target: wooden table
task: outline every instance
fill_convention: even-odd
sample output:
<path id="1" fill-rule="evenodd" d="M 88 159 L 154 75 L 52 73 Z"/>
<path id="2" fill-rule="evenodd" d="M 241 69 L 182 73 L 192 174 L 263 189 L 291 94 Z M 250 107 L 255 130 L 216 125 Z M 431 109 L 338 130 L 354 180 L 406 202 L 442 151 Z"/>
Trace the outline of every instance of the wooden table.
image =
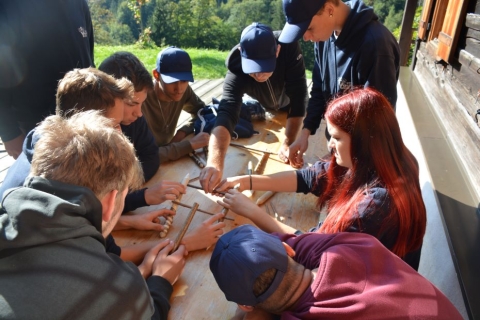
<path id="1" fill-rule="evenodd" d="M 236 303 L 228 302 L 218 287 L 209 269 L 209 261 L 213 248 L 189 253 L 183 274 L 174 286 L 174 290 L 171 300 L 172 307 L 170 312 L 169 319 L 234 319 L 237 309 Z M 319 221 L 319 211 L 315 208 L 316 196 L 292 193 L 277 193 L 269 200 L 273 205 L 286 224 L 301 230 L 307 230 Z M 267 121 L 254 122 L 254 128 L 261 133 L 248 139 L 240 139 L 234 142 L 241 144 L 276 152 L 279 148 L 284 136 L 285 113 L 273 114 Z M 188 156 L 179 160 L 162 164 L 157 173 L 147 184 L 147 186 L 161 180 L 168 180 L 181 181 L 187 172 L 193 178 L 198 176 L 201 170 Z M 246 174 L 248 160 L 252 161 L 254 167 L 261 158 L 262 154 L 230 146 L 225 161 L 224 177 Z M 182 197 L 182 202 L 191 205 L 195 202 L 199 203 L 199 208 L 212 212 L 219 212 L 222 207 L 216 203 L 218 197 L 206 194 L 200 190 L 187 188 L 187 193 Z M 326 124 L 322 124 L 316 135 L 310 137 L 308 150 L 305 157 L 306 165 L 310 165 L 319 158 L 327 154 L 327 144 L 324 134 Z M 132 230 L 114 232 L 115 241 L 121 246 L 146 241 L 160 241 L 159 233 Z M 190 210 L 179 206 L 168 234 L 168 238 L 174 240 L 185 220 Z M 267 163 L 264 174 L 288 170 L 294 170 L 289 166 L 281 163 L 276 155 L 271 155 Z M 226 232 L 242 224 L 251 223 L 248 219 L 238 216 L 232 210 L 227 214 L 235 221 L 225 220 L 227 226 L 224 231 Z M 189 231 L 211 216 L 197 211 L 190 226 Z M 139 213 L 170 206 L 169 202 L 164 204 L 137 209 Z M 256 191 L 252 200 L 256 199 L 264 192 Z M 194 184 L 200 185 L 198 181 Z"/>

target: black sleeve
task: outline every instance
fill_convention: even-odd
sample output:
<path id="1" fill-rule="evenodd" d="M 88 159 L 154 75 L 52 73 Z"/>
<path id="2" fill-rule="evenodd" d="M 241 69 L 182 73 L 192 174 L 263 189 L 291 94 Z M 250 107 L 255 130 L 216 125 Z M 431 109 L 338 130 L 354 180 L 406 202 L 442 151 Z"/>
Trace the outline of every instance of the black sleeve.
<path id="1" fill-rule="evenodd" d="M 329 166 L 329 162 L 316 161 L 313 166 L 303 169 L 296 171 L 297 177 L 297 193 L 305 193 L 303 194 L 311 193 L 318 196 L 325 190 L 327 182 L 326 179 L 326 173 Z"/>
<path id="2" fill-rule="evenodd" d="M 312 135 L 314 135 L 319 126 L 325 112 L 326 108 L 326 102 L 323 90 L 322 79 L 320 72 L 319 62 L 318 58 L 319 54 L 319 49 L 317 44 L 315 44 L 314 53 L 316 58 L 312 75 L 312 79 L 313 83 L 307 108 L 307 113 L 303 123 L 303 127 L 310 130 Z"/>
<path id="3" fill-rule="evenodd" d="M 290 102 L 288 106 L 288 118 L 293 117 L 301 117 L 305 116 L 307 101 L 308 103 L 308 94 L 306 80 L 304 60 L 299 43 L 298 41 L 291 44 L 281 44 L 282 46 L 281 50 L 285 50 L 286 55 L 285 60 L 286 65 L 285 72 L 285 85 L 286 95 L 290 98 Z"/>
<path id="4" fill-rule="evenodd" d="M 106 252 L 109 253 L 116 254 L 114 255 L 120 256 L 121 254 L 121 248 L 116 244 L 114 239 L 112 235 L 110 233 L 105 240 L 106 244 Z"/>
<path id="5" fill-rule="evenodd" d="M 149 205 L 146 203 L 145 196 L 145 192 L 146 188 L 139 190 L 128 193 L 125 199 L 123 213 L 127 212 L 132 211 L 140 207 L 143 207 Z"/>
<path id="6" fill-rule="evenodd" d="M 215 127 L 222 126 L 226 128 L 232 134 L 236 125 L 238 122 L 241 109 L 243 95 L 245 91 L 245 82 L 242 75 L 237 75 L 230 71 L 228 71 L 224 81 L 223 87 L 222 100 L 220 101 Z"/>
<path id="7" fill-rule="evenodd" d="M 159 276 L 150 276 L 146 281 L 148 287 L 152 298 L 154 303 L 155 311 L 154 316 L 153 314 L 152 319 L 163 320 L 168 318 L 168 313 L 170 309 L 170 304 L 169 300 L 172 294 L 173 290 L 173 286 L 165 279 Z"/>

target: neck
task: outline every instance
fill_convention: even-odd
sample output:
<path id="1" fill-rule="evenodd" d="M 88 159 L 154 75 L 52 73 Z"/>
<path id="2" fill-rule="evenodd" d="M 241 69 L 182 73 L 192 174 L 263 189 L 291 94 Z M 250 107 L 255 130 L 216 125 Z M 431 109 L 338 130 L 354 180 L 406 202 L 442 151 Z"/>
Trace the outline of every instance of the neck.
<path id="1" fill-rule="evenodd" d="M 339 2 L 339 6 L 338 6 L 336 11 L 338 12 L 337 26 L 334 31 L 337 38 L 340 34 L 346 21 L 347 20 L 351 10 L 350 6 L 347 5 L 343 2 Z"/>
<path id="2" fill-rule="evenodd" d="M 285 305 L 285 309 L 283 310 L 292 310 L 294 306 L 295 306 L 297 302 L 304 293 L 311 285 L 312 284 L 316 274 L 316 271 L 315 273 L 308 269 L 304 269 L 303 276 L 297 287 L 289 300 Z"/>
<path id="3" fill-rule="evenodd" d="M 172 101 L 172 100 L 168 98 L 165 94 L 161 85 L 161 82 L 157 80 L 155 80 L 154 89 L 157 99 L 159 99 L 161 101 L 165 101 L 167 102 Z"/>

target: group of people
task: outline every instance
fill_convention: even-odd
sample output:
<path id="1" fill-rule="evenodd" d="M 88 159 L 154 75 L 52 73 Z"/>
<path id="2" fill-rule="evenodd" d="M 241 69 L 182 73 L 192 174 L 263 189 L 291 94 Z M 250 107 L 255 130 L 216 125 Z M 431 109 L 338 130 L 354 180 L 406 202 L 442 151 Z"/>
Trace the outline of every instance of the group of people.
<path id="1" fill-rule="evenodd" d="M 239 44 L 232 49 L 226 61 L 227 70 L 214 130 L 185 139 L 193 130 L 193 123 L 204 104 L 188 84 L 193 81 L 192 62 L 186 50 L 169 46 L 158 54 L 155 68 L 150 74 L 137 57 L 127 52 L 116 52 L 93 69 L 93 31 L 87 6 L 80 0 L 59 1 L 54 9 L 33 0 L 0 2 L 0 24 L 11 49 L 0 51 L 12 65 L 0 65 L 12 75 L 10 82 L 0 81 L 0 112 L 10 114 L 8 119 L 2 116 L 0 134 L 8 153 L 16 158 L 0 188 L 0 317 L 6 319 L 43 318 L 167 319 L 174 284 L 181 274 L 189 252 L 215 245 L 209 266 L 226 299 L 237 303 L 247 319 L 307 319 L 330 318 L 369 319 L 403 318 L 428 319 L 462 319 L 457 310 L 437 288 L 417 273 L 427 216 L 420 189 L 417 162 L 403 142 L 395 115 L 396 85 L 399 73 L 399 48 L 393 35 L 381 24 L 372 9 L 359 0 L 283 0 L 286 23 L 281 32 L 256 22 L 243 29 Z M 207 145 L 209 149 L 207 164 L 199 176 L 204 192 L 226 194 L 218 203 L 251 220 L 257 227 L 245 224 L 223 235 L 223 214 L 219 212 L 188 233 L 174 253 L 172 240 L 154 241 L 123 247 L 117 246 L 110 231 L 130 228 L 162 231 L 159 217 L 176 213 L 166 208 L 129 216 L 129 211 L 175 199 L 187 190 L 177 181 L 160 181 L 148 187 L 141 186 L 155 175 L 162 161 L 172 161 Z M 263 107 L 288 113 L 284 137 L 278 157 L 298 170 L 266 175 L 223 177 L 224 160 L 234 127 L 238 121 L 244 93 L 258 100 Z M 246 189 L 312 193 L 318 197 L 317 207 L 327 209 L 327 218 L 309 230 L 297 230 L 274 219 L 240 192 Z M 54 16 L 65 21 L 65 32 L 46 28 L 52 33 L 60 33 L 70 42 L 80 43 L 85 50 L 55 51 L 63 69 L 36 74 L 24 67 L 40 70 L 28 51 L 12 41 L 25 31 L 26 22 L 38 27 L 35 10 Z M 303 154 L 308 149 L 308 137 L 316 132 L 323 118 L 326 122 L 330 157 L 304 169 Z M 41 121 L 30 112 L 33 86 L 44 77 L 57 80 L 55 101 L 35 101 L 38 116 L 54 113 Z M 312 89 L 308 98 L 304 63 L 298 40 L 315 41 L 315 63 Z M 182 109 L 192 114 L 192 120 L 177 131 L 177 123 Z M 51 98 L 50 90 L 36 88 L 43 96 Z M 75 20 L 64 14 L 69 11 L 76 12 Z M 17 56 L 15 50 L 28 52 Z"/>

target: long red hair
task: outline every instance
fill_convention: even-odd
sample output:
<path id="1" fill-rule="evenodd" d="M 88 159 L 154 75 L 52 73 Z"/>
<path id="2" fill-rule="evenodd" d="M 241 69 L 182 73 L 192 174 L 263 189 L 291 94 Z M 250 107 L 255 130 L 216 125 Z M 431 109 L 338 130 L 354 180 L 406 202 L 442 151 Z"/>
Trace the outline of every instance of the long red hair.
<path id="1" fill-rule="evenodd" d="M 358 204 L 364 199 L 367 189 L 376 186 L 380 186 L 386 189 L 391 200 L 388 216 L 382 223 L 385 225 L 393 220 L 398 222 L 398 235 L 392 250 L 396 255 L 403 257 L 408 253 L 419 248 L 422 242 L 426 226 L 426 211 L 420 190 L 418 165 L 414 157 L 404 144 L 394 110 L 386 98 L 376 90 L 368 87 L 354 90 L 332 101 L 326 110 L 325 117 L 328 121 L 350 135 L 351 139 L 351 148 L 352 168 L 348 169 L 337 165 L 335 155 L 332 155 L 330 166 L 326 173 L 327 181 L 327 186 L 324 193 L 319 197 L 318 202 L 319 207 L 327 207 L 328 215 L 318 232 L 330 233 L 346 231 L 358 218 Z"/>

